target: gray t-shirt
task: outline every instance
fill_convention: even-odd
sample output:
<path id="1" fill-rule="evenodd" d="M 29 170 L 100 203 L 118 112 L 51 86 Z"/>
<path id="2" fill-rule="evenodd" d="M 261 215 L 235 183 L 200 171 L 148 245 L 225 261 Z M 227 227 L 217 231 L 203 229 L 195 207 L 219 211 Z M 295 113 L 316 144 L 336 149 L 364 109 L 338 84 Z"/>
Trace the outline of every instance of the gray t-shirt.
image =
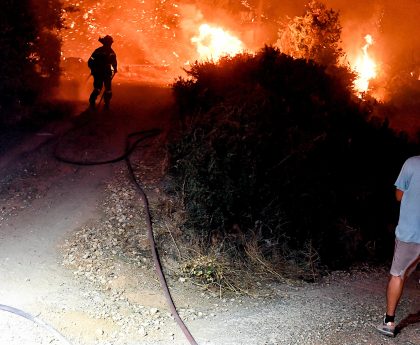
<path id="1" fill-rule="evenodd" d="M 406 160 L 394 185 L 399 189 L 404 192 L 400 207 L 400 214 L 398 224 L 396 230 L 396 238 L 401 241 L 405 242 L 420 243 L 420 156 L 415 156 Z"/>

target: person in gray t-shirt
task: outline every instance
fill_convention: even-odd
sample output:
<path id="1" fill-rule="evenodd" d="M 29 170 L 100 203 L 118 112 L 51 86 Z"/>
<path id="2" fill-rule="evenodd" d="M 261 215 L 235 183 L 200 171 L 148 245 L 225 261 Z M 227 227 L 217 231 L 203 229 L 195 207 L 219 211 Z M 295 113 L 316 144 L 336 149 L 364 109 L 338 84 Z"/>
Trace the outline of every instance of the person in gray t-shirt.
<path id="1" fill-rule="evenodd" d="M 420 261 L 420 155 L 407 159 L 403 166 L 395 184 L 396 188 L 396 199 L 401 202 L 399 220 L 395 231 L 396 235 L 394 253 L 386 295 L 386 303 L 387 301 L 386 313 L 382 323 L 377 327 L 378 331 L 387 336 L 395 336 L 395 313 L 404 288 L 404 284 L 407 278 L 415 269 Z"/>

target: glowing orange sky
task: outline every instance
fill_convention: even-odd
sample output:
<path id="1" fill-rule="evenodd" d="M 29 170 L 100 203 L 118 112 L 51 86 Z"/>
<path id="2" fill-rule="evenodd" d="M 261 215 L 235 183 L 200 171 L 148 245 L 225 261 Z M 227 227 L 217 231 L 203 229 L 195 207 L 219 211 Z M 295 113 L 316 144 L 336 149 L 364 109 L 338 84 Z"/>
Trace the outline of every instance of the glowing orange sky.
<path id="1" fill-rule="evenodd" d="M 64 0 L 64 6 L 71 6 L 74 10 L 64 12 L 67 28 L 63 33 L 63 56 L 68 57 L 80 57 L 86 61 L 93 49 L 100 45 L 97 39 L 106 34 L 111 34 L 114 38 L 114 48 L 122 64 L 144 64 L 172 66 L 178 70 L 183 67 L 186 61 L 193 61 L 199 57 L 191 38 L 198 35 L 199 25 L 206 23 L 222 27 L 241 40 L 246 48 L 254 50 L 275 42 L 277 21 L 286 21 L 286 16 L 302 15 L 307 1 L 295 1 L 241 0 L 228 2 L 206 0 L 194 1 L 154 0 L 129 0 L 122 2 L 114 0 L 82 0 L 76 1 Z M 375 44 L 369 48 L 370 53 L 381 65 L 382 70 L 391 75 L 393 69 L 411 68 L 420 65 L 419 22 L 417 16 L 420 11 L 420 1 L 412 0 L 396 2 L 392 0 L 372 1 L 353 1 L 350 6 L 348 1 L 340 0 L 323 1 L 328 7 L 340 12 L 340 18 L 343 28 L 342 35 L 343 47 L 349 59 L 354 59 L 365 43 L 363 38 L 369 33 L 375 38 Z M 263 18 L 258 16 L 265 11 L 267 15 Z M 229 9 L 218 4 L 229 4 Z"/>

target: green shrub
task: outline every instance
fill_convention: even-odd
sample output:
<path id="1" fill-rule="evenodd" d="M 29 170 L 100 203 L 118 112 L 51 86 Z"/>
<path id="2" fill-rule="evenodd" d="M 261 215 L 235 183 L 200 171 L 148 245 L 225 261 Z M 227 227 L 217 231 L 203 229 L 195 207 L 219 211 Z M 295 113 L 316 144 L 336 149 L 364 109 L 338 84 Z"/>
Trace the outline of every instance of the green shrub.
<path id="1" fill-rule="evenodd" d="M 327 68 L 282 54 L 276 48 L 266 47 L 255 55 L 244 54 L 225 58 L 217 63 L 195 63 L 188 72 L 191 79 L 180 78 L 173 86 L 182 114 L 184 125 L 170 146 L 169 174 L 173 183 L 172 188 L 182 196 L 186 213 L 185 232 L 207 245 L 215 238 L 230 239 L 240 252 L 244 246 L 236 234 L 246 235 L 257 231 L 267 257 L 275 257 L 285 246 L 300 252 L 308 242 L 319 253 L 322 263 L 334 267 L 345 267 L 361 259 L 380 257 L 392 233 L 386 229 L 397 220 L 397 205 L 393 201 L 393 183 L 404 159 L 411 153 L 409 144 L 389 128 L 387 123 L 370 118 L 376 104 L 359 100 L 351 93 L 353 75 L 343 68 L 331 67 Z"/>

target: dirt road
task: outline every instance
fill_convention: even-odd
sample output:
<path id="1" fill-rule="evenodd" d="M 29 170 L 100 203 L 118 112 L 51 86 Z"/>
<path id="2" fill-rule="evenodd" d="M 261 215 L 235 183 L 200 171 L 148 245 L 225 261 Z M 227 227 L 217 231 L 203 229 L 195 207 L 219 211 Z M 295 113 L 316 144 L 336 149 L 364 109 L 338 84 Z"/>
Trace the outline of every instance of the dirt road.
<path id="1" fill-rule="evenodd" d="M 124 162 L 95 166 L 79 166 L 62 163 L 54 158 L 54 149 L 58 146 L 58 153 L 70 159 L 104 160 L 120 155 L 123 151 L 125 135 L 130 132 L 158 127 L 165 131 L 170 124 L 172 101 L 170 89 L 128 84 L 116 86 L 111 111 L 77 113 L 74 117 L 52 124 L 41 131 L 24 135 L 17 141 L 10 137 L 3 141 L 0 159 L 0 303 L 24 310 L 51 325 L 74 345 L 184 344 L 188 343 L 170 315 L 148 256 L 144 254 L 140 261 L 129 261 L 112 248 L 113 238 L 109 247 L 104 247 L 98 239 L 116 224 L 124 231 L 125 218 L 131 218 L 135 208 L 130 184 L 126 179 Z M 260 294 L 255 297 L 236 295 L 224 296 L 200 290 L 188 281 L 169 278 L 171 291 L 178 309 L 198 344 L 219 345 L 329 344 L 333 345 L 386 344 L 420 345 L 420 288 L 418 271 L 410 278 L 398 315 L 402 330 L 396 338 L 385 338 L 375 332 L 374 328 L 383 312 L 386 271 L 366 269 L 350 273 L 338 272 L 315 284 L 273 284 L 261 287 Z M 18 316 L 0 311 L 0 344 L 63 344 L 47 331 Z M 63 262 L 63 248 L 76 232 L 87 243 L 94 243 L 95 252 L 78 253 L 86 266 L 73 268 L 63 263 L 76 262 L 68 251 Z M 109 216 L 108 210 L 115 210 L 116 217 Z"/>

